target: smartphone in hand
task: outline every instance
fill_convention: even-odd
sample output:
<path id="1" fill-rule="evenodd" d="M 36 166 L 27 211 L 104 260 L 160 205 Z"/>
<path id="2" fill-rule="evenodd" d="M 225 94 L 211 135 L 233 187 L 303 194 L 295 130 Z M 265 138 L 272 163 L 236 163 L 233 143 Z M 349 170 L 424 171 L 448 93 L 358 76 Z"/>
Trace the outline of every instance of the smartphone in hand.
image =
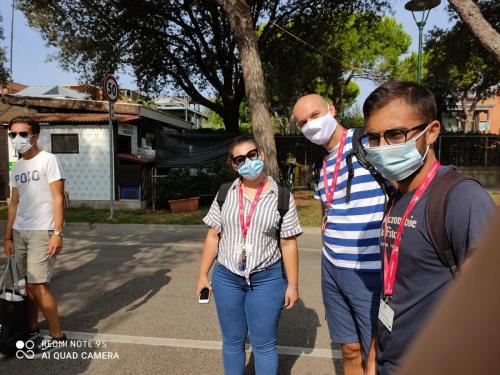
<path id="1" fill-rule="evenodd" d="M 208 288 L 203 288 L 200 293 L 199 298 L 199 303 L 201 304 L 205 304 L 209 303 L 210 300 L 209 295 L 210 297 L 210 292 Z"/>

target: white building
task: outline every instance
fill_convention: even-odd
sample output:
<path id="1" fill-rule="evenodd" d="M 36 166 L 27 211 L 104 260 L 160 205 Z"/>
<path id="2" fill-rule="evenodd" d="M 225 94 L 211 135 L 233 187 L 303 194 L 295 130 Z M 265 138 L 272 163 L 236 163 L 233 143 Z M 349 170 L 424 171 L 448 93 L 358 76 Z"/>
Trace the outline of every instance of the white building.
<path id="1" fill-rule="evenodd" d="M 208 119 L 207 115 L 203 113 L 200 104 L 191 101 L 191 98 L 187 96 L 180 97 L 168 96 L 162 96 L 154 100 L 157 109 L 161 111 L 191 123 L 194 129 L 198 129 L 201 128 L 203 118 L 204 119 Z"/>
<path id="2" fill-rule="evenodd" d="M 108 102 L 98 101 L 7 96 L 3 99 L 13 105 L 26 106 L 37 111 L 33 116 L 41 125 L 39 144 L 40 148 L 58 155 L 66 175 L 66 188 L 69 193 L 71 205 L 87 205 L 104 208 L 109 206 L 111 190 L 110 168 L 111 162 L 110 154 Z M 170 115 L 140 105 L 116 103 L 113 120 L 115 188 L 116 206 L 127 208 L 140 208 L 145 206 L 151 197 L 151 169 L 154 165 L 155 157 L 155 139 L 158 127 L 166 127 L 170 131 L 176 133 L 191 129 L 191 124 Z M 18 160 L 17 156 L 8 141 L 9 161 L 11 166 Z M 1 119 L 4 125 L 11 119 Z"/>

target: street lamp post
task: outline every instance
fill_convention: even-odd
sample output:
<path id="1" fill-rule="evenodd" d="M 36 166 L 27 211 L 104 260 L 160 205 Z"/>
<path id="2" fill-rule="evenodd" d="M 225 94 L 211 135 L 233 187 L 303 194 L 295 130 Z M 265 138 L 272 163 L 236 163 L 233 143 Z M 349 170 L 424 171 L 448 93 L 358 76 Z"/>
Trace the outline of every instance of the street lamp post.
<path id="1" fill-rule="evenodd" d="M 423 33 L 424 27 L 429 16 L 430 10 L 438 6 L 442 2 L 439 0 L 411 0 L 405 4 L 405 9 L 412 12 L 412 15 L 419 29 L 419 41 L 418 54 L 417 77 L 417 83 L 421 82 L 422 55 Z M 419 22 L 415 16 L 415 12 L 421 12 L 421 18 Z"/>

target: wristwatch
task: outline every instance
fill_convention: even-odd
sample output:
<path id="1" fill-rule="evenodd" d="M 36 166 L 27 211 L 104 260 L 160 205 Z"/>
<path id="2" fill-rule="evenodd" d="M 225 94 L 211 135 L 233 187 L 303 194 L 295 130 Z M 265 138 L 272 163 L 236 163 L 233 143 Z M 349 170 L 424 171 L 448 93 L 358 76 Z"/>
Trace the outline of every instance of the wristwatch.
<path id="1" fill-rule="evenodd" d="M 53 233 L 53 235 L 60 237 L 64 237 L 64 233 L 61 231 L 54 230 Z"/>

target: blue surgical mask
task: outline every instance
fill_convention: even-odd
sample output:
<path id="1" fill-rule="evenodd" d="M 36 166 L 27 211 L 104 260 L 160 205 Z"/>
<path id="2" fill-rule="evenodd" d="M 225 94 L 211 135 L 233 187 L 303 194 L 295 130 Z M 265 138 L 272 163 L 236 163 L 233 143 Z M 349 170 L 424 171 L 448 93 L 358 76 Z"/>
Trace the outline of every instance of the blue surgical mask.
<path id="1" fill-rule="evenodd" d="M 366 148 L 366 158 L 377 170 L 382 176 L 389 180 L 395 181 L 399 181 L 403 180 L 411 175 L 421 167 L 424 163 L 425 158 L 429 149 L 429 144 L 423 157 L 416 146 L 416 140 L 428 130 L 426 129 L 416 137 L 406 142 L 406 143 Z"/>
<path id="2" fill-rule="evenodd" d="M 242 178 L 253 179 L 259 176 L 262 171 L 264 168 L 264 164 L 263 160 L 259 157 L 254 160 L 250 160 L 249 158 L 246 158 L 245 163 L 238 168 L 238 172 Z"/>

